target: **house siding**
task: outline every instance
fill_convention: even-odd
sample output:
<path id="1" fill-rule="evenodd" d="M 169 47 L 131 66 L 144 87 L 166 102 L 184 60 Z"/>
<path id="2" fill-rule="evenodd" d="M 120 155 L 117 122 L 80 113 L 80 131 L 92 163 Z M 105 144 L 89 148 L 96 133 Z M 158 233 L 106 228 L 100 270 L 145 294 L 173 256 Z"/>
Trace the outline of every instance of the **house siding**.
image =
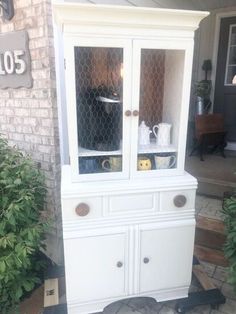
<path id="1" fill-rule="evenodd" d="M 49 238 L 48 245 L 48 254 L 57 262 L 62 261 L 62 254 L 60 237 L 61 233 L 60 194 L 60 158 L 56 85 L 54 54 L 54 45 L 52 21 L 51 0 L 14 0 L 15 15 L 11 21 L 5 21 L 0 17 L 0 34 L 21 30 L 27 30 L 29 37 L 29 46 L 31 58 L 31 69 L 33 81 L 32 88 L 19 88 L 15 89 L 9 88 L 0 90 L 0 133 L 8 140 L 10 145 L 15 145 L 20 149 L 31 156 L 38 163 L 45 174 L 47 189 L 48 187 L 47 200 L 47 211 L 52 216 L 55 223 L 52 229 L 53 231 Z"/>

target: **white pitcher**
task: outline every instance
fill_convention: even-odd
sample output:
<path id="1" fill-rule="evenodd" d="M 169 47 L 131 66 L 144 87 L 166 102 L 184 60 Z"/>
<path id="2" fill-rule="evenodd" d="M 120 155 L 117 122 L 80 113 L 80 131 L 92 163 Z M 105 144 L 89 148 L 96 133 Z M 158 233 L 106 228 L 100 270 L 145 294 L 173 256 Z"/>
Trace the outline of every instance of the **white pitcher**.
<path id="1" fill-rule="evenodd" d="M 171 126 L 173 125 L 166 123 L 159 123 L 158 125 L 154 125 L 153 128 L 153 132 L 157 140 L 156 139 L 157 145 L 163 146 L 167 146 L 170 145 L 170 134 Z"/>
<path id="2" fill-rule="evenodd" d="M 145 121 L 142 121 L 139 127 L 139 145 L 149 145 L 150 143 L 150 135 L 152 132 L 149 127 L 145 124 Z"/>

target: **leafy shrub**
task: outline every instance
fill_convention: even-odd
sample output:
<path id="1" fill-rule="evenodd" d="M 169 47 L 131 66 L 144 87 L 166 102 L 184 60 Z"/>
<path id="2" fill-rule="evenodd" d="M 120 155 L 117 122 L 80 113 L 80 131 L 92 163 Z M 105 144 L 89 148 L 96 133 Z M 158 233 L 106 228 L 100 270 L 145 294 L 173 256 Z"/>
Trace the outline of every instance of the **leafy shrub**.
<path id="1" fill-rule="evenodd" d="M 38 258 L 38 254 L 41 248 L 44 248 L 44 235 L 48 225 L 44 220 L 42 216 L 42 212 L 44 208 L 46 191 L 43 177 L 30 158 L 24 155 L 16 149 L 8 146 L 6 141 L 0 137 L 0 313 L 2 314 L 15 312 L 16 307 L 23 295 L 33 289 L 36 284 L 40 282 L 39 273 L 42 272 L 43 260 Z"/>
<path id="2" fill-rule="evenodd" d="M 225 195 L 223 202 L 223 213 L 225 214 L 224 223 L 225 221 L 226 235 L 226 242 L 224 248 L 225 255 L 228 259 L 230 264 L 229 273 L 229 283 L 231 283 L 234 287 L 236 291 L 236 194 L 231 194 L 233 195 Z"/>

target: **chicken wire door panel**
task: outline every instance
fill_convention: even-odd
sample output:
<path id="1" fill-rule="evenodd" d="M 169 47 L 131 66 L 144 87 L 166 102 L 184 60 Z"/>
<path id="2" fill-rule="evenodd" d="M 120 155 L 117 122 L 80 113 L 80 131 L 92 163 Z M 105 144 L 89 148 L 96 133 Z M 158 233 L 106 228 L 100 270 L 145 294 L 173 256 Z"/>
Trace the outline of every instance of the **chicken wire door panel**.
<path id="1" fill-rule="evenodd" d="M 80 39 L 75 40 L 69 52 L 67 60 L 73 58 L 67 73 L 74 73 L 69 81 L 74 82 L 74 95 L 69 97 L 73 98 L 74 107 L 72 117 L 75 117 L 74 123 L 74 127 L 77 139 L 71 145 L 77 144 L 77 149 L 73 148 L 77 158 L 77 168 L 79 175 L 87 179 L 101 178 L 101 174 L 108 178 L 128 177 L 129 167 L 128 163 L 129 157 L 130 122 L 125 114 L 131 102 L 130 100 L 131 64 L 130 58 L 131 50 L 131 42 L 127 41 L 93 38 L 92 40 Z"/>
<path id="2" fill-rule="evenodd" d="M 134 80 L 133 85 L 133 112 L 136 119 L 134 119 L 132 129 L 136 136 L 133 140 L 133 158 L 132 166 L 133 172 L 151 175 L 163 172 L 172 172 L 177 169 L 178 163 L 178 157 L 179 135 L 182 100 L 183 77 L 185 62 L 185 50 L 172 45 L 168 49 L 168 42 L 162 45 L 150 44 L 146 41 L 140 42 L 134 42 L 133 73 Z"/>

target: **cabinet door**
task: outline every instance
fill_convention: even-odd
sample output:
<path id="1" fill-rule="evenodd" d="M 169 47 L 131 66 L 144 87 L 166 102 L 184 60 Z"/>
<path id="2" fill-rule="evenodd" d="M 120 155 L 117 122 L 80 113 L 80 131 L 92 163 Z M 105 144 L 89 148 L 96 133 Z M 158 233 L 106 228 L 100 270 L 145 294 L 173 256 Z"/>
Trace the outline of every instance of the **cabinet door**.
<path id="1" fill-rule="evenodd" d="M 154 225 L 150 227 L 141 227 L 139 236 L 140 236 L 139 269 L 140 276 L 138 289 L 140 293 L 178 287 L 186 287 L 190 285 L 193 253 L 194 235 L 195 227 L 193 223 L 189 225 L 177 226 L 172 225 L 160 227 Z"/>
<path id="2" fill-rule="evenodd" d="M 136 177 L 145 175 L 152 176 L 173 174 L 184 170 L 184 158 L 188 112 L 190 88 L 190 78 L 192 62 L 192 42 L 186 41 L 176 41 L 165 39 L 161 39 L 157 41 L 141 40 L 134 40 L 133 49 L 133 85 L 132 110 L 133 114 L 132 125 L 132 156 L 131 161 L 132 175 Z"/>
<path id="3" fill-rule="evenodd" d="M 64 243 L 66 279 L 67 299 L 68 302 L 85 302 L 117 296 L 117 297 L 126 295 L 127 289 L 127 274 L 128 264 L 127 243 L 128 239 L 127 232 L 123 229 L 113 230 L 113 234 L 98 234 L 94 235 L 86 234 L 76 239 L 66 239 Z"/>
<path id="4" fill-rule="evenodd" d="M 73 173 L 74 181 L 128 178 L 129 174 L 130 128 L 131 110 L 130 112 L 131 100 L 131 40 L 103 38 L 87 38 L 73 37 L 66 39 L 65 44 L 66 70 L 66 80 L 69 144 L 70 156 Z"/>

